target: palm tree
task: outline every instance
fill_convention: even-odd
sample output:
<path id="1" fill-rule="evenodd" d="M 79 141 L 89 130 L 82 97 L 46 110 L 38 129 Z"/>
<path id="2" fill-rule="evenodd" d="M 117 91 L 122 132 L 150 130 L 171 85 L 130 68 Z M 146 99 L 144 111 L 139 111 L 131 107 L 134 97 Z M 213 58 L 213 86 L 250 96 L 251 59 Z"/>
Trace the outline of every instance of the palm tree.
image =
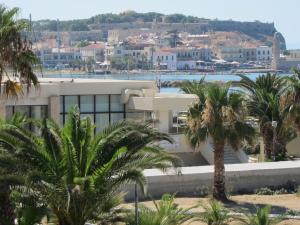
<path id="1" fill-rule="evenodd" d="M 178 165 L 178 159 L 153 145 L 154 142 L 165 140 L 171 142 L 170 136 L 151 129 L 146 125 L 125 122 L 121 122 L 110 126 L 100 133 L 94 136 L 94 127 L 89 118 L 81 119 L 78 106 L 71 111 L 65 126 L 62 130 L 52 120 L 46 119 L 36 125 L 41 128 L 39 133 L 32 133 L 22 127 L 9 124 L 2 125 L 0 129 L 0 144 L 5 153 L 18 160 L 23 162 L 26 178 L 26 183 L 34 193 L 38 195 L 41 200 L 48 205 L 52 212 L 56 215 L 59 225 L 83 225 L 88 221 L 101 221 L 104 215 L 108 218 L 108 214 L 113 213 L 113 203 L 119 196 L 120 188 L 127 183 L 137 182 L 143 189 L 146 181 L 142 171 L 148 168 L 158 168 L 163 170 L 174 165 Z"/>
<path id="2" fill-rule="evenodd" d="M 233 217 L 229 215 L 229 211 L 224 208 L 220 203 L 214 200 L 212 200 L 209 204 L 209 206 L 205 205 L 203 205 L 204 211 L 203 213 L 200 213 L 200 221 L 201 221 L 208 225 L 227 225 L 232 221 Z"/>
<path id="3" fill-rule="evenodd" d="M 229 92 L 229 85 L 221 86 L 215 83 L 207 85 L 207 87 L 204 87 L 203 83 L 199 83 L 199 88 L 196 83 L 186 83 L 182 90 L 190 94 L 195 94 L 199 97 L 199 101 L 190 108 L 188 116 L 186 133 L 189 140 L 194 147 L 196 147 L 201 143 L 211 138 L 212 140 L 214 152 L 214 180 L 213 197 L 219 200 L 226 200 L 225 185 L 224 151 L 225 144 L 231 145 L 233 149 L 238 150 L 244 140 L 251 142 L 252 138 L 254 135 L 254 129 L 244 121 L 243 115 L 242 96 L 237 93 Z M 187 84 L 191 87 L 186 89 Z"/>
<path id="4" fill-rule="evenodd" d="M 296 69 L 293 69 L 293 73 L 292 76 L 287 76 L 286 78 L 288 82 L 288 88 L 287 97 L 287 101 L 291 103 L 291 108 L 290 110 L 292 115 L 292 119 L 294 123 L 297 130 L 300 131 L 300 70 Z"/>
<path id="5" fill-rule="evenodd" d="M 32 85 L 37 86 L 38 84 L 38 80 L 36 75 L 33 70 L 34 66 L 39 63 L 37 58 L 31 49 L 31 43 L 25 39 L 22 33 L 27 27 L 26 21 L 22 20 L 16 20 L 16 16 L 18 15 L 19 9 L 17 8 L 8 9 L 4 6 L 0 4 L 0 90 L 0 94 L 4 94 L 8 96 L 16 96 L 22 92 L 21 85 L 26 85 L 28 91 Z M 3 86 L 3 92 L 1 89 L 2 84 Z"/>
<path id="6" fill-rule="evenodd" d="M 165 194 L 159 202 L 153 201 L 155 208 L 148 207 L 144 205 L 139 206 L 138 224 L 141 225 L 179 225 L 183 224 L 187 222 L 191 222 L 196 220 L 198 214 L 190 211 L 197 206 L 184 209 L 179 207 L 174 201 L 174 195 Z M 128 217 L 129 221 L 127 224 L 132 225 L 136 223 L 131 219 L 135 217 L 130 213 Z"/>
<path id="7" fill-rule="evenodd" d="M 3 148 L 0 148 L 0 225 L 14 225 L 14 221 L 16 217 L 14 203 L 12 202 L 10 197 L 11 191 L 10 187 L 16 185 L 18 186 L 24 184 L 24 180 L 22 176 L 18 171 L 16 165 L 19 165 L 19 169 L 21 170 L 23 169 L 22 164 L 19 160 L 17 160 L 6 154 Z M 24 126 L 28 124 L 28 120 L 24 116 L 16 114 L 10 119 L 5 121 L 1 121 L 1 125 L 6 124 L 10 124 L 16 126 Z"/>
<path id="8" fill-rule="evenodd" d="M 248 217 L 248 221 L 245 222 L 245 225 L 274 225 L 279 223 L 280 222 L 280 218 L 275 219 L 271 219 L 270 217 L 270 213 L 271 207 L 269 206 L 264 206 L 266 207 L 258 208 L 256 214 L 252 215 Z"/>
<path id="9" fill-rule="evenodd" d="M 286 77 L 280 77 L 275 74 L 267 74 L 260 76 L 254 81 L 244 75 L 240 75 L 241 79 L 239 85 L 246 90 L 247 98 L 247 106 L 249 115 L 259 119 L 260 131 L 264 144 L 265 155 L 267 159 L 272 159 L 273 154 L 273 159 L 278 160 L 285 158 L 286 152 L 286 144 L 294 138 L 296 137 L 296 134 L 290 125 L 290 107 L 291 109 L 290 101 L 287 101 L 286 88 Z M 271 124 L 276 121 L 276 126 Z"/>

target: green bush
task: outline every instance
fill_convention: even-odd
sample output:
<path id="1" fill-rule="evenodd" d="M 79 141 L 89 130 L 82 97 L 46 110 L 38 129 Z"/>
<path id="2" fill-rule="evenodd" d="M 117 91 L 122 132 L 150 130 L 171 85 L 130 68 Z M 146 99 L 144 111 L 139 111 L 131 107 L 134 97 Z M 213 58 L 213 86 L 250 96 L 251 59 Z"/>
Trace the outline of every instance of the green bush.
<path id="1" fill-rule="evenodd" d="M 263 188 L 255 189 L 254 193 L 258 195 L 274 195 L 274 191 L 269 188 L 265 187 Z"/>

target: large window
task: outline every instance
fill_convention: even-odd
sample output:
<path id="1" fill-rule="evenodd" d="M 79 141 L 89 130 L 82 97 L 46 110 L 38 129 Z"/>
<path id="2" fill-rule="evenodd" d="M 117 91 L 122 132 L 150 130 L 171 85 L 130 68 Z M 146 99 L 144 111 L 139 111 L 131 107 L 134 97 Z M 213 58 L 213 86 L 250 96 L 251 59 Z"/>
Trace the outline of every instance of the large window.
<path id="1" fill-rule="evenodd" d="M 43 119 L 48 117 L 48 106 L 46 105 L 17 105 L 15 106 L 6 106 L 6 118 L 10 118 L 15 114 L 17 113 L 25 115 L 30 118 L 35 119 Z M 38 131 L 37 127 L 31 123 L 25 126 L 25 127 L 32 131 Z"/>
<path id="2" fill-rule="evenodd" d="M 24 114 L 25 115 L 30 118 L 36 119 L 40 119 L 47 118 L 48 114 L 48 109 L 47 105 L 18 105 L 14 106 L 6 106 L 6 118 L 10 118 L 16 113 Z"/>
<path id="3" fill-rule="evenodd" d="M 61 110 L 60 108 L 61 114 L 61 123 L 63 124 L 66 122 L 68 113 L 72 107 L 76 105 L 80 107 L 81 118 L 89 117 L 96 126 L 96 133 L 102 130 L 110 124 L 126 119 L 125 105 L 121 103 L 121 95 L 84 95 L 78 96 L 73 95 L 71 96 L 61 96 L 60 100 Z"/>

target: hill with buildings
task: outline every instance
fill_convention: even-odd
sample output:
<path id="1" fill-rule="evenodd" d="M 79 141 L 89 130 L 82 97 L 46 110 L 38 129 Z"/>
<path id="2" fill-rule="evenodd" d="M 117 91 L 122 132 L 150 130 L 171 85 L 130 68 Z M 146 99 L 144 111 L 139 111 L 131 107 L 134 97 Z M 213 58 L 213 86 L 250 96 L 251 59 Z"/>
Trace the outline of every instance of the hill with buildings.
<path id="1" fill-rule="evenodd" d="M 196 35 L 199 34 L 211 33 L 213 32 L 218 34 L 227 33 L 235 33 L 235 38 L 233 39 L 247 39 L 251 42 L 258 42 L 265 45 L 270 46 L 272 45 L 272 38 L 275 32 L 277 31 L 273 23 L 264 23 L 259 21 L 249 22 L 245 22 L 229 20 L 212 20 L 179 14 L 166 15 L 154 12 L 144 13 L 139 13 L 132 11 L 128 11 L 118 14 L 102 14 L 94 16 L 88 19 L 83 19 L 63 21 L 49 20 L 33 21 L 33 27 L 36 34 L 36 39 L 41 40 L 39 39 L 55 37 L 57 30 L 61 32 L 62 35 L 66 36 L 64 40 L 71 42 L 84 40 L 93 41 L 107 40 L 109 30 L 129 30 L 135 33 L 145 33 L 149 32 L 162 33 L 172 30 L 176 30 L 180 32 L 185 32 Z M 281 38 L 281 49 L 285 51 L 285 41 L 283 35 Z M 240 38 L 236 38 L 239 34 L 240 34 Z"/>

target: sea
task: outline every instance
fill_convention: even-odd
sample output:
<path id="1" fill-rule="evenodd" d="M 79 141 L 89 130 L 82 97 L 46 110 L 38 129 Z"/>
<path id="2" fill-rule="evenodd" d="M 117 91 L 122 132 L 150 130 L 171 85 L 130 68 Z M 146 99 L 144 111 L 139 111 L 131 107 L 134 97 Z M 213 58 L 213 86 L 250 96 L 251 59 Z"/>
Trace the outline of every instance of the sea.
<path id="1" fill-rule="evenodd" d="M 240 76 L 233 74 L 209 74 L 205 75 L 195 74 L 141 74 L 110 74 L 106 75 L 86 74 L 59 74 L 53 73 L 49 74 L 45 73 L 47 74 L 43 74 L 43 77 L 48 78 L 75 78 L 92 79 L 90 78 L 97 79 L 105 79 L 128 80 L 147 80 L 164 82 L 165 81 L 182 81 L 186 80 L 193 81 L 198 81 L 205 76 L 205 80 L 209 82 L 214 81 L 228 82 L 232 81 L 236 81 L 240 80 Z M 161 88 L 160 91 L 162 93 L 180 93 L 180 89 L 175 87 L 167 87 L 165 88 Z M 250 73 L 245 75 L 251 79 L 255 80 L 261 73 Z"/>

